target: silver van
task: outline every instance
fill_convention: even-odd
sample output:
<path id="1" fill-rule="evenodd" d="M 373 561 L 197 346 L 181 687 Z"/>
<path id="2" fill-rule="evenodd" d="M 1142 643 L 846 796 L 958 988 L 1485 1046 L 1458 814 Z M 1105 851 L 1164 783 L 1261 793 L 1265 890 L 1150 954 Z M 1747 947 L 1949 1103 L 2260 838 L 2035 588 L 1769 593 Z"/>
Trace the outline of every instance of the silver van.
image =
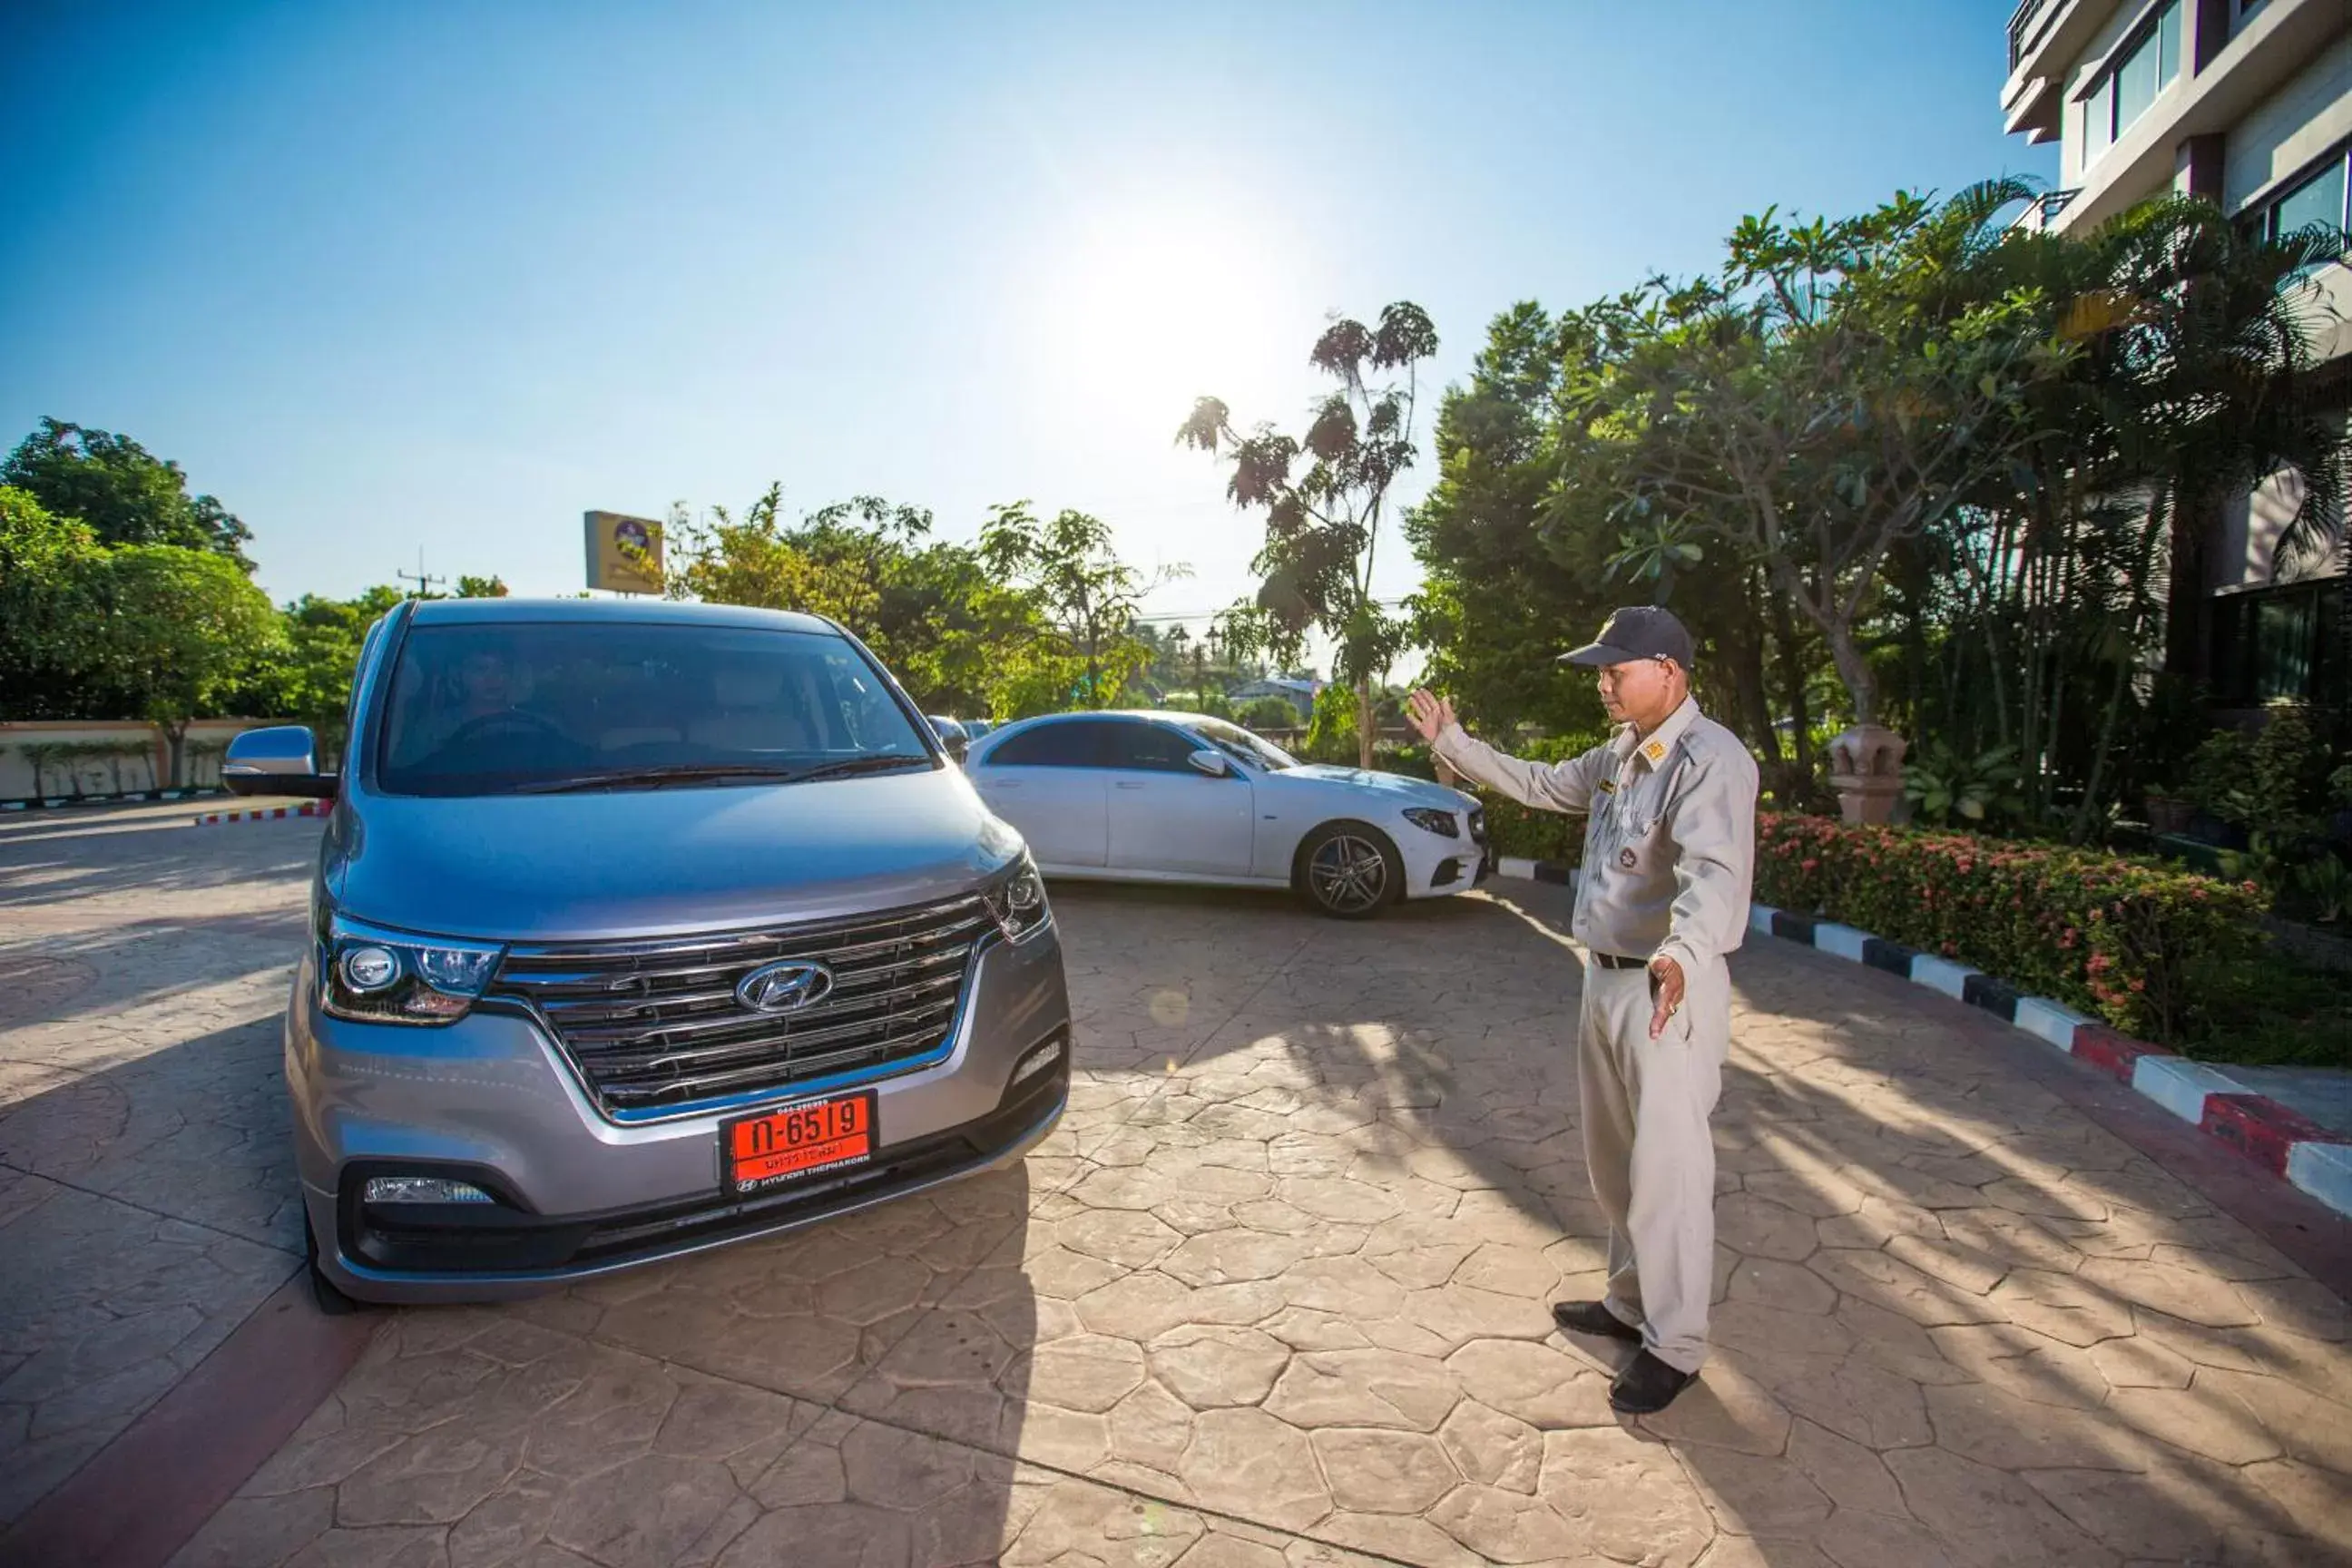
<path id="1" fill-rule="evenodd" d="M 841 627 L 811 616 L 657 602 L 486 599 L 404 603 L 373 628 L 359 660 L 341 771 L 322 773 L 307 728 L 251 731 L 231 743 L 223 772 L 233 791 L 331 798 L 285 1032 L 285 1065 L 320 1298 L 410 1302 L 499 1298 L 785 1229 L 1018 1160 L 1054 1128 L 1066 1099 L 1071 1037 L 1063 958 L 1043 885 L 1018 835 L 990 815 L 918 709 L 869 652 Z"/>

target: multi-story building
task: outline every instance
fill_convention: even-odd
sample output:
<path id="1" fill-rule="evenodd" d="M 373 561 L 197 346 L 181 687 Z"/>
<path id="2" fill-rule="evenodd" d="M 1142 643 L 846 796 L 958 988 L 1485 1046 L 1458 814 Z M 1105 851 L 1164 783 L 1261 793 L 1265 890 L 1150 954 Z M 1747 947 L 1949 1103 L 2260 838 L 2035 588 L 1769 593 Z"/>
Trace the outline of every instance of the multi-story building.
<path id="1" fill-rule="evenodd" d="M 2009 23 L 2010 75 L 2001 95 L 2007 131 L 2060 146 L 2059 184 L 2022 220 L 2063 231 L 2090 228 L 2147 199 L 2171 191 L 2210 198 L 2238 220 L 2284 233 L 2316 222 L 2352 226 L 2352 0 L 2021 0 Z M 2301 479 L 2286 473 L 2229 504 L 2208 524 L 2200 662 L 2218 706 L 2242 710 L 2280 696 L 2341 703 L 2352 678 L 2346 658 L 2344 552 L 2317 562 L 2283 563 L 2277 549 L 2283 524 L 2299 504 Z M 2333 395 L 2352 405 L 2352 269 L 2327 266 L 2303 296 Z"/>

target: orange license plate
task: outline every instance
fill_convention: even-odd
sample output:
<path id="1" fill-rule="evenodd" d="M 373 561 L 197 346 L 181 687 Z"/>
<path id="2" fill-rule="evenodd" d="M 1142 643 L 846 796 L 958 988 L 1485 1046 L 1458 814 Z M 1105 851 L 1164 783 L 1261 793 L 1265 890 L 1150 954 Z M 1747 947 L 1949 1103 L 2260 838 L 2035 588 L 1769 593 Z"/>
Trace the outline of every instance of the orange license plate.
<path id="1" fill-rule="evenodd" d="M 730 1195 L 749 1195 L 824 1173 L 865 1163 L 872 1157 L 875 1136 L 876 1094 L 868 1090 L 740 1118 L 722 1124 L 719 1131 L 722 1184 Z"/>

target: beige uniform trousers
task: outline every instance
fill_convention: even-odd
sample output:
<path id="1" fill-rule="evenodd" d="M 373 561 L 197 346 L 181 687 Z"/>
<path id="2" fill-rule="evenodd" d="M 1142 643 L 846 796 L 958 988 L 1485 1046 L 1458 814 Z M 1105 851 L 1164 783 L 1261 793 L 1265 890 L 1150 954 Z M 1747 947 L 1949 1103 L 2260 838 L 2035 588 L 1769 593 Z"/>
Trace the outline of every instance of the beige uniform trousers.
<path id="1" fill-rule="evenodd" d="M 1719 957 L 1687 967 L 1685 1001 L 1657 1039 L 1649 1037 L 1654 1007 L 1647 970 L 1585 965 L 1579 1033 L 1579 1075 L 1585 1155 L 1596 1197 L 1610 1227 L 1606 1307 L 1622 1321 L 1643 1331 L 1645 1349 L 1677 1370 L 1695 1373 L 1705 1360 L 1714 1267 L 1715 1156 L 1709 1125 L 1729 1040 L 1729 986 L 1727 968 Z"/>

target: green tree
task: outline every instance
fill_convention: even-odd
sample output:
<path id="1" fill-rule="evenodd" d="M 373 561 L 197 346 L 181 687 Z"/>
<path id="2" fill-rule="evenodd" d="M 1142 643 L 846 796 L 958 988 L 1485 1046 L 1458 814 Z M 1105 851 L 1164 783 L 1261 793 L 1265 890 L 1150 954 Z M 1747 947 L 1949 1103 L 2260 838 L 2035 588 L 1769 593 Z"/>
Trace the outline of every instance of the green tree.
<path id="1" fill-rule="evenodd" d="M 278 612 L 232 560 L 215 552 L 142 543 L 109 551 L 99 584 L 105 622 L 101 646 L 104 678 L 139 714 L 163 728 L 169 743 L 171 783 L 182 778 L 186 731 L 192 719 L 218 714 L 226 698 L 248 689 L 255 670 L 279 657 L 285 634 Z"/>
<path id="2" fill-rule="evenodd" d="M 509 590 L 499 576 L 492 575 L 488 577 L 460 574 L 456 596 L 459 598 L 509 597 Z"/>
<path id="3" fill-rule="evenodd" d="M 250 709 L 308 724 L 320 735 L 325 751 L 337 753 L 345 741 L 344 725 L 357 662 L 368 627 L 404 601 L 403 590 L 390 585 L 379 585 L 349 601 L 309 595 L 281 610 L 283 636 L 276 654 L 254 672 L 246 700 Z"/>
<path id="4" fill-rule="evenodd" d="M 869 497 L 827 506 L 789 526 L 782 521 L 781 486 L 772 486 L 740 517 L 713 506 L 711 523 L 696 523 L 683 506 L 672 510 L 668 595 L 824 615 L 853 631 L 889 667 L 926 711 L 997 713 L 1024 650 L 1044 626 L 1033 594 L 996 578 L 971 547 L 931 540 L 929 512 Z"/>
<path id="5" fill-rule="evenodd" d="M 1302 438 L 1262 423 L 1246 436 L 1234 429 L 1225 403 L 1202 396 L 1178 432 L 1178 441 L 1231 462 L 1228 495 L 1239 509 L 1264 511 L 1267 535 L 1254 565 L 1263 580 L 1256 605 L 1278 657 L 1297 658 L 1309 628 L 1319 629 L 1339 646 L 1339 676 L 1357 689 L 1360 711 L 1360 766 L 1371 766 L 1371 684 L 1393 661 L 1404 640 L 1404 623 L 1383 613 L 1370 589 L 1381 529 L 1391 488 L 1414 458 L 1419 366 L 1439 348 L 1434 324 L 1418 305 L 1401 300 L 1383 308 L 1376 329 L 1347 318 L 1331 324 L 1313 346 L 1309 363 L 1340 384 L 1320 405 Z M 1375 380 L 1400 372 L 1400 381 Z"/>
<path id="6" fill-rule="evenodd" d="M 249 573 L 254 567 L 242 550 L 252 536 L 246 525 L 209 495 L 189 495 L 185 474 L 177 463 L 156 458 L 131 437 L 45 417 L 0 466 L 0 483 L 28 490 L 54 515 L 79 519 L 104 545 L 162 544 L 215 552 Z"/>
<path id="7" fill-rule="evenodd" d="M 106 553 L 84 523 L 54 516 L 27 490 L 0 485 L 0 719 L 52 720 L 94 716 L 89 682 L 104 658 L 100 641 L 105 619 L 99 590 Z"/>
<path id="8" fill-rule="evenodd" d="M 1448 389 L 1441 403 L 1433 437 L 1440 472 L 1427 497 L 1404 518 L 1404 531 L 1423 570 L 1423 586 L 1409 603 L 1412 641 L 1430 651 L 1423 679 L 1452 694 L 1466 715 L 1502 734 L 1528 722 L 1559 733 L 1599 727 L 1603 718 L 1591 683 L 1560 669 L 1556 657 L 1596 628 L 1610 602 L 1603 582 L 1606 549 L 1563 527 L 1555 542 L 1545 531 L 1559 461 L 1552 434 L 1572 323 L 1555 323 L 1538 305 L 1523 301 L 1495 318 L 1466 384 Z"/>
<path id="9" fill-rule="evenodd" d="M 1087 514 L 1066 509 L 1050 521 L 1040 519 L 1023 501 L 996 505 L 982 532 L 979 556 L 997 579 L 1019 585 L 1032 595 L 1045 620 L 1037 651 L 1046 656 L 1038 674 L 1066 665 L 1073 699 L 1087 709 L 1109 707 L 1131 680 L 1150 668 L 1155 646 L 1138 634 L 1137 613 L 1143 596 L 1162 583 L 1190 573 L 1184 565 L 1169 566 L 1148 576 L 1119 560 L 1108 524 Z"/>
<path id="10" fill-rule="evenodd" d="M 1618 557 L 1636 567 L 1660 552 L 1713 536 L 1764 567 L 1772 587 L 1822 635 L 1858 725 L 1879 721 L 1879 680 L 1857 632 L 1881 595 L 1883 573 L 1897 546 L 1939 522 L 2014 460 L 2029 426 L 2014 416 L 2032 385 L 2064 373 L 2073 347 L 2052 335 L 2040 300 L 1946 297 L 1920 284 L 1960 267 L 1999 237 L 1999 212 L 2029 192 L 2014 181 L 1978 186 L 1938 206 L 1906 194 L 1857 218 L 1785 225 L 1769 213 L 1742 220 L 1718 274 L 1683 285 L 1652 284 L 1621 317 L 1628 351 L 1609 371 L 1605 415 L 1586 428 L 1587 449 L 1570 456 L 1632 475 L 1622 510 L 1648 525 Z"/>

